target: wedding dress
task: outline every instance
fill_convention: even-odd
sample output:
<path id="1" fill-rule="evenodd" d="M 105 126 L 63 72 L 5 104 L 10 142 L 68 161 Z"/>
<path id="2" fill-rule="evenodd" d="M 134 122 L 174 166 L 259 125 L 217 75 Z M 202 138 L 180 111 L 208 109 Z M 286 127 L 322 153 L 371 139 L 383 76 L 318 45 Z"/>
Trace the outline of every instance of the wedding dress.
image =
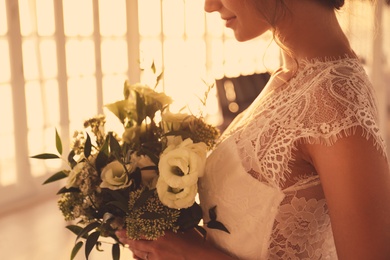
<path id="1" fill-rule="evenodd" d="M 288 82 L 279 88 L 269 89 L 265 88 L 249 108 L 237 117 L 228 129 L 223 133 L 220 143 L 207 159 L 205 175 L 200 179 L 199 186 L 200 201 L 204 212 L 204 223 L 209 221 L 209 209 L 216 205 L 217 220 L 226 226 L 231 234 L 215 229 L 207 229 L 207 237 L 220 249 L 240 259 L 337 259 L 328 210 L 320 179 L 314 168 L 307 164 L 303 164 L 296 147 L 298 142 L 318 143 L 332 146 L 338 139 L 351 135 L 358 128 L 363 131 L 364 137 L 372 140 L 374 145 L 386 156 L 385 144 L 380 135 L 373 91 L 366 74 L 358 59 L 351 57 L 342 57 L 335 59 L 317 59 L 300 61 L 296 74 Z"/>

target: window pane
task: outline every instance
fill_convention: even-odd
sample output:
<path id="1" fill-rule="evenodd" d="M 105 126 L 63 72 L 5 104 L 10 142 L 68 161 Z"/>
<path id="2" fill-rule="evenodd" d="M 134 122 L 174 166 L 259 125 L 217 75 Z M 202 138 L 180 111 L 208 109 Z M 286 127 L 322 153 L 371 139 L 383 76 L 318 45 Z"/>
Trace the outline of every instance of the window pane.
<path id="1" fill-rule="evenodd" d="M 83 121 L 94 116 L 97 114 L 97 103 L 96 82 L 95 78 L 91 77 L 84 77 L 82 78 L 72 78 L 68 80 L 69 111 L 69 113 L 71 124 L 71 133 L 75 130 L 83 130 Z"/>
<path id="2" fill-rule="evenodd" d="M 42 98 L 41 87 L 38 81 L 33 81 L 31 82 L 26 82 L 26 88 L 25 86 L 26 96 L 26 104 L 27 116 L 28 128 L 31 129 L 40 129 L 44 124 L 44 116 L 43 114 L 45 111 L 43 107 L 43 102 Z"/>
<path id="3" fill-rule="evenodd" d="M 92 0 L 81 0 L 83 1 L 75 0 L 65 0 L 67 1 L 62 1 L 63 5 L 64 15 L 64 28 L 66 36 L 78 36 L 76 35 L 84 36 L 88 36 L 92 35 L 93 31 L 93 15 Z"/>
<path id="4" fill-rule="evenodd" d="M 59 125 L 59 119 L 60 115 L 59 110 L 59 95 L 58 84 L 56 80 L 50 80 L 42 83 L 41 85 L 39 81 L 26 82 L 26 103 L 28 126 L 29 129 L 43 129 L 44 127 L 53 126 Z"/>
<path id="5" fill-rule="evenodd" d="M 203 2 L 198 0 L 187 0 L 186 3 L 186 11 L 185 15 L 186 23 L 185 22 L 186 28 L 186 32 L 187 36 L 196 36 L 200 37 L 203 36 L 204 32 L 205 24 L 205 17 L 203 9 Z"/>
<path id="6" fill-rule="evenodd" d="M 224 27 L 222 19 L 220 18 L 219 14 L 215 13 L 207 13 L 206 16 L 207 33 L 215 37 L 219 37 L 223 35 Z"/>
<path id="7" fill-rule="evenodd" d="M 126 32 L 126 5 L 124 0 L 114 0 L 116 1 L 108 0 L 99 0 L 100 27 L 100 31 L 101 35 L 106 36 L 123 36 Z"/>
<path id="8" fill-rule="evenodd" d="M 35 39 L 28 39 L 23 42 L 23 47 L 22 45 L 23 51 L 23 66 L 25 79 L 29 80 L 33 79 L 37 79 L 39 78 L 37 50 L 36 42 Z"/>
<path id="9" fill-rule="evenodd" d="M 37 24 L 38 34 L 44 36 L 54 35 L 55 30 L 54 11 L 53 0 L 36 0 L 37 10 Z"/>
<path id="10" fill-rule="evenodd" d="M 184 26 L 185 22 L 184 15 L 184 1 L 182 0 L 164 0 L 163 3 L 163 31 L 164 35 L 169 36 L 182 36 L 184 33 Z"/>
<path id="11" fill-rule="evenodd" d="M 8 26 L 6 12 L 5 0 L 0 0 L 0 35 L 4 35 L 6 34 L 8 30 Z"/>
<path id="12" fill-rule="evenodd" d="M 0 77 L 0 83 L 3 82 L 8 82 L 10 79 L 10 71 L 9 54 L 8 41 L 6 40 L 0 40 L 0 57 L 3 57 L 1 58 L 0 59 L 0 72 L 1 70 Z"/>
<path id="13" fill-rule="evenodd" d="M 162 59 L 162 44 L 160 40 L 158 39 L 148 40 L 144 39 L 146 40 L 141 40 L 140 45 L 140 67 L 144 69 L 150 68 L 150 67 L 153 61 L 156 65 L 156 67 L 161 68 L 163 60 Z"/>
<path id="14" fill-rule="evenodd" d="M 0 185 L 7 185 L 12 184 L 16 182 L 16 175 L 15 152 L 14 147 L 15 147 L 13 131 L 14 131 L 14 116 L 12 102 L 12 96 L 11 87 L 8 83 L 4 85 L 0 85 L 0 100 L 1 104 L 0 115 L 0 122 L 2 122 L 0 126 L 0 147 L 6 147 L 6 149 L 0 149 Z"/>
<path id="15" fill-rule="evenodd" d="M 103 103 L 104 105 L 121 100 L 124 98 L 123 93 L 124 84 L 127 79 L 125 75 L 109 75 L 103 77 Z"/>
<path id="16" fill-rule="evenodd" d="M 140 35 L 145 36 L 158 36 L 161 32 L 161 0 L 138 0 L 139 18 L 139 31 Z"/>
<path id="17" fill-rule="evenodd" d="M 88 75 L 95 73 L 95 62 L 94 45 L 93 41 L 89 40 L 70 40 L 66 43 L 66 47 L 67 71 L 69 76 Z"/>
<path id="18" fill-rule="evenodd" d="M 101 47 L 102 57 L 102 69 L 104 74 L 111 73 L 122 73 L 126 72 L 128 68 L 127 59 L 128 55 L 127 54 L 127 43 L 123 40 L 104 40 Z"/>
<path id="19" fill-rule="evenodd" d="M 34 18 L 35 14 L 30 13 L 34 10 L 35 10 L 34 6 L 32 6 L 33 2 L 28 0 L 19 0 L 19 15 L 20 19 L 21 33 L 23 36 L 27 36 L 31 34 L 36 31 L 36 22 Z"/>
<path id="20" fill-rule="evenodd" d="M 53 78 L 57 76 L 57 63 L 56 46 L 55 41 L 50 39 L 51 40 L 43 40 L 40 44 L 40 49 L 42 68 L 43 76 L 46 78 Z"/>
<path id="21" fill-rule="evenodd" d="M 44 128 L 33 130 L 29 130 L 28 135 L 28 141 L 29 139 L 28 148 L 29 146 L 28 154 L 38 154 L 43 152 L 41 151 L 46 151 L 52 153 L 57 153 L 55 142 L 55 128 L 50 127 L 48 128 Z M 62 160 L 44 160 L 29 159 L 30 165 L 31 173 L 33 177 L 37 177 L 45 175 L 48 172 L 54 172 L 62 166 Z"/>

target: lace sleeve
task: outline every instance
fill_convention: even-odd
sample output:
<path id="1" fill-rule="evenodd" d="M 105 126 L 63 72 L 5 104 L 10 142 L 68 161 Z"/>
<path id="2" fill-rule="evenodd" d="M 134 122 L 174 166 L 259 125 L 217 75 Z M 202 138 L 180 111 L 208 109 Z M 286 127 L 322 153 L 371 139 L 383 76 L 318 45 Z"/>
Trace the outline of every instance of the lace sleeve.
<path id="1" fill-rule="evenodd" d="M 351 71 L 351 69 L 346 67 L 335 67 L 312 85 L 302 98 L 303 110 L 301 121 L 302 125 L 302 131 L 296 136 L 310 143 L 319 143 L 327 145 L 331 145 L 341 137 L 349 136 L 356 133 L 357 128 L 361 129 L 364 137 L 368 139 L 372 138 L 375 146 L 385 155 L 385 143 L 381 136 L 378 121 L 378 116 L 373 89 L 362 68 L 358 67 L 359 71 Z"/>

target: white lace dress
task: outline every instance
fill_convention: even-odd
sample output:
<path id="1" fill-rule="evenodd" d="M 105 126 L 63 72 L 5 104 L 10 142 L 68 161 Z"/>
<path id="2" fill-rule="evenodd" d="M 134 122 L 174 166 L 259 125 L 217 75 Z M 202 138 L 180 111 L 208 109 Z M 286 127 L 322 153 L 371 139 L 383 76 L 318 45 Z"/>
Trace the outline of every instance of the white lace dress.
<path id="1" fill-rule="evenodd" d="M 302 61 L 296 74 L 286 85 L 273 89 L 265 88 L 259 96 L 247 110 L 237 117 L 230 127 L 225 131 L 217 148 L 208 158 L 205 175 L 200 179 L 199 186 L 200 202 L 205 213 L 204 221 L 209 222 L 208 210 L 216 205 L 217 220 L 223 223 L 229 230 L 230 234 L 214 229 L 207 229 L 209 239 L 222 250 L 240 259 L 337 259 L 327 206 L 319 177 L 314 168 L 301 158 L 296 146 L 298 142 L 320 143 L 326 145 L 332 145 L 340 138 L 350 135 L 358 127 L 362 129 L 365 137 L 373 140 L 373 144 L 385 154 L 385 144 L 379 133 L 374 96 L 371 85 L 364 70 L 356 58 L 346 57 L 337 59 Z"/>

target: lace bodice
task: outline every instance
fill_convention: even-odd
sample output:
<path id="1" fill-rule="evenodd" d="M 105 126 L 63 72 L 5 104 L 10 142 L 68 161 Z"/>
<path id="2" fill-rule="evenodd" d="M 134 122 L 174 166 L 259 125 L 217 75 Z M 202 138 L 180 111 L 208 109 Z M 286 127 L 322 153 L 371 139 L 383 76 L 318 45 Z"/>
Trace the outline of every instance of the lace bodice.
<path id="1" fill-rule="evenodd" d="M 352 134 L 359 128 L 365 137 L 373 140 L 373 144 L 385 154 L 385 145 L 380 135 L 373 91 L 370 83 L 364 70 L 356 58 L 345 57 L 338 59 L 301 61 L 295 75 L 285 84 L 276 88 L 267 86 L 249 108 L 237 117 L 221 138 L 221 142 L 207 160 L 206 173 L 200 180 L 199 189 L 201 204 L 206 214 L 209 208 L 217 205 L 217 219 L 229 229 L 230 234 L 217 230 L 208 229 L 209 239 L 226 252 L 241 259 L 337 259 L 326 201 L 318 174 L 311 165 L 303 163 L 296 145 L 300 142 L 332 145 L 339 139 Z M 204 220 L 208 222 L 208 217 L 205 213 Z"/>

